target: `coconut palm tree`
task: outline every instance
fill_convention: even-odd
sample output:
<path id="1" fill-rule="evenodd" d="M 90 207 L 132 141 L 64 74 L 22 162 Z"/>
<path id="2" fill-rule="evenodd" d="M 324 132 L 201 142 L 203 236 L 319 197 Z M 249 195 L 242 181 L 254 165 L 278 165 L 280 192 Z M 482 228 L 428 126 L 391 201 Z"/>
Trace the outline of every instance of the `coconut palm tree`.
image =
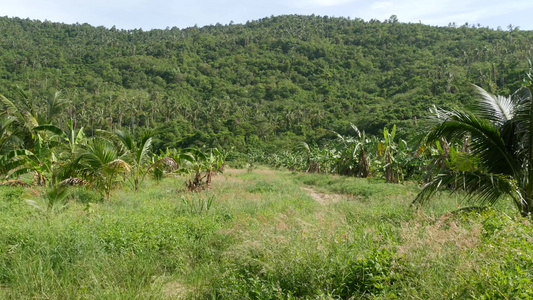
<path id="1" fill-rule="evenodd" d="M 112 132 L 100 130 L 97 130 L 98 135 L 112 142 L 123 158 L 132 168 L 130 175 L 131 175 L 131 181 L 134 191 L 137 191 L 144 180 L 147 174 L 151 164 L 150 158 L 150 149 L 152 141 L 153 131 L 145 131 L 138 141 L 128 132 L 120 130 L 116 130 Z"/>
<path id="2" fill-rule="evenodd" d="M 464 190 L 470 195 L 468 199 L 481 205 L 492 204 L 501 199 L 505 196 L 512 200 L 523 216 L 533 213 L 533 80 L 530 83 L 508 97 L 489 94 L 480 87 L 476 87 L 480 97 L 478 102 L 473 112 L 454 110 L 448 111 L 440 109 L 435 111 L 434 125 L 426 137 L 426 143 L 435 142 L 442 138 L 447 138 L 451 140 L 461 141 L 468 137 L 469 151 L 456 154 L 454 159 L 449 159 L 448 168 L 426 185 L 416 198 L 413 203 L 426 203 L 438 189 L 446 187 L 455 190 Z"/>
<path id="3" fill-rule="evenodd" d="M 96 137 L 92 140 L 86 148 L 77 158 L 74 162 L 72 169 L 76 170 L 80 177 L 85 179 L 94 187 L 105 193 L 105 199 L 109 200 L 111 190 L 115 188 L 122 181 L 117 178 L 121 174 L 125 175 L 131 171 L 131 167 L 124 159 L 124 155 L 121 155 L 115 146 L 108 140 Z"/>

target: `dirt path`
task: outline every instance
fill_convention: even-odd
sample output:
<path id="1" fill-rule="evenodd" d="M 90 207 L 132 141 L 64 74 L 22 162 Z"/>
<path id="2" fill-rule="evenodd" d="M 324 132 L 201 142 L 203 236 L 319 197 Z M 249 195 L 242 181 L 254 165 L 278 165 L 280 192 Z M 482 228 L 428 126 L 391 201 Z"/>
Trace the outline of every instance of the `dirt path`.
<path id="1" fill-rule="evenodd" d="M 227 169 L 223 172 L 226 174 L 241 174 L 249 172 L 259 174 L 269 175 L 276 174 L 277 171 L 269 169 L 254 169 L 250 171 L 249 171 L 246 169 L 235 169 L 229 168 L 231 169 Z"/>
<path id="2" fill-rule="evenodd" d="M 341 200 L 342 196 L 337 194 L 329 194 L 318 192 L 315 190 L 311 188 L 307 187 L 301 187 L 302 190 L 306 192 L 316 201 L 322 205 L 327 205 L 333 203 L 335 203 Z"/>
<path id="3" fill-rule="evenodd" d="M 332 194 L 319 192 L 310 187 L 301 187 L 300 188 L 312 197 L 317 202 L 322 205 L 326 205 L 338 202 L 342 200 L 345 196 L 338 194 Z M 224 171 L 224 174 L 232 175 L 245 173 L 248 171 L 245 169 L 228 169 Z M 268 169 L 255 169 L 251 172 L 266 175 L 273 175 L 276 171 Z M 234 177 L 226 177 L 225 180 L 233 180 L 231 181 L 241 180 Z"/>

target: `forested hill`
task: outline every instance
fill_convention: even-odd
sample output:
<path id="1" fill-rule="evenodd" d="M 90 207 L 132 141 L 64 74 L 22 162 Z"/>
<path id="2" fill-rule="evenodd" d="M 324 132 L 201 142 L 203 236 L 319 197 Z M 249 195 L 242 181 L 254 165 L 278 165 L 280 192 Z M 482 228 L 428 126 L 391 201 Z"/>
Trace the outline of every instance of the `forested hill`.
<path id="1" fill-rule="evenodd" d="M 431 105 L 450 107 L 468 104 L 473 98 L 472 84 L 477 84 L 494 93 L 508 94 L 520 87 L 532 53 L 533 32 L 510 27 L 503 31 L 465 25 L 442 27 L 399 23 L 395 17 L 384 21 L 290 15 L 266 18 L 241 25 L 212 26 L 146 31 L 109 29 L 82 24 L 70 25 L 3 17 L 0 21 L 0 93 L 22 106 L 33 105 L 35 110 L 46 110 L 46 102 L 58 91 L 72 102 L 62 118 L 54 121 L 64 127 L 66 118 L 72 118 L 90 134 L 97 128 L 129 127 L 138 132 L 150 127 L 161 129 L 155 146 L 159 148 L 184 146 L 204 143 L 211 146 L 234 146 L 244 152 L 248 147 L 279 146 L 291 141 L 320 139 L 330 131 L 348 132 L 350 122 L 372 134 L 394 123 L 403 131 L 426 113 Z M 18 86 L 27 93 L 28 101 L 16 91 Z"/>

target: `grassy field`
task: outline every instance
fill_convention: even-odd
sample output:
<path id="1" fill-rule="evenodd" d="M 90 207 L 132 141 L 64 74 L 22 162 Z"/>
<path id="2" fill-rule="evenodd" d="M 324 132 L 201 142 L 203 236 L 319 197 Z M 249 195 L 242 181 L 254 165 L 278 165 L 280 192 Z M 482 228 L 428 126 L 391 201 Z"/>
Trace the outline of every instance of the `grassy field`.
<path id="1" fill-rule="evenodd" d="M 322 299 L 465 299 L 525 299 L 533 297 L 533 228 L 529 220 L 518 217 L 518 213 L 504 203 L 492 209 L 462 210 L 462 195 L 441 194 L 430 206 L 415 209 L 409 205 L 420 188 L 415 184 L 386 184 L 381 181 L 312 174 L 295 174 L 288 172 L 257 169 L 252 171 L 230 170 L 213 178 L 212 190 L 199 193 L 184 193 L 184 178 L 166 179 L 159 184 L 148 183 L 137 193 L 128 190 L 116 191 L 109 202 L 100 202 L 96 194 L 83 190 L 73 190 L 67 207 L 61 211 L 39 210 L 27 204 L 24 199 L 39 199 L 40 190 L 31 188 L 0 187 L 0 299 Z"/>

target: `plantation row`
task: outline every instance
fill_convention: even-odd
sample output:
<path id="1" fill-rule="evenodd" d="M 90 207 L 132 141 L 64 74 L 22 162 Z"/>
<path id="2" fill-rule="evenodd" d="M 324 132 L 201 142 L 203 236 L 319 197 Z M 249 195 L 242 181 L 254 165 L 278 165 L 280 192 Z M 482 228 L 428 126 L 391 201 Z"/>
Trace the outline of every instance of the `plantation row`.
<path id="1" fill-rule="evenodd" d="M 69 119 L 64 129 L 54 123 L 56 115 L 60 112 L 66 101 L 57 97 L 48 102 L 47 110 L 39 112 L 31 108 L 19 109 L 8 99 L 0 95 L 1 100 L 5 109 L 0 116 L 0 174 L 8 180 L 3 182 L 4 185 L 29 185 L 18 178 L 26 174 L 33 174 L 32 183 L 41 186 L 49 186 L 53 188 L 48 197 L 57 198 L 64 194 L 65 186 L 82 185 L 98 191 L 108 201 L 111 193 L 118 186 L 128 185 L 136 192 L 148 176 L 158 181 L 168 174 L 194 173 L 194 178 L 187 183 L 188 190 L 198 190 L 209 186 L 212 174 L 222 170 L 228 153 L 215 148 L 207 149 L 190 148 L 182 149 L 167 149 L 158 154 L 150 152 L 154 132 L 147 130 L 138 138 L 127 132 L 119 130 L 109 131 L 97 130 L 94 136 L 87 138 L 82 127 L 77 130 L 74 120 Z M 53 200 L 50 200 L 47 209 L 53 209 Z"/>
<path id="2" fill-rule="evenodd" d="M 433 174 L 446 167 L 446 160 L 455 160 L 466 144 L 455 142 L 451 144 L 445 139 L 421 146 L 419 141 L 414 141 L 409 142 L 400 138 L 396 138 L 396 125 L 390 131 L 384 127 L 382 137 L 368 135 L 360 131 L 356 126 L 352 125 L 355 136 L 344 136 L 337 133 L 337 139 L 329 141 L 321 146 L 316 144 L 301 143 L 292 151 L 283 150 L 266 156 L 262 161 L 260 154 L 253 158 L 276 167 L 282 167 L 295 171 L 300 171 L 312 173 L 319 173 L 336 174 L 363 178 L 372 177 L 384 178 L 387 183 L 398 183 L 408 180 L 418 180 L 427 181 L 431 179 Z"/>

